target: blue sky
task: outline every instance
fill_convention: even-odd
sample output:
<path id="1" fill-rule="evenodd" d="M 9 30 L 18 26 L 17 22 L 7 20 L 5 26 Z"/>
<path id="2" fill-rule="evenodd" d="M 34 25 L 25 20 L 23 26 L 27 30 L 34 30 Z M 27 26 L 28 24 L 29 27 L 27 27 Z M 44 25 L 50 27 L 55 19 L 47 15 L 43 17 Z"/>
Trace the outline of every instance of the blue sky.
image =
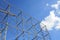
<path id="1" fill-rule="evenodd" d="M 48 16 L 50 13 L 50 12 L 53 8 L 50 7 L 50 6 L 46 6 L 47 2 L 49 5 L 51 5 L 57 2 L 57 0 L 7 0 L 7 2 L 8 2 L 13 6 L 17 7 L 17 11 L 16 9 L 17 12 L 19 8 L 20 9 L 22 10 L 24 14 L 27 14 L 31 16 L 36 18 L 36 19 L 40 21 L 44 20 L 44 18 Z M 49 30 L 52 40 L 60 40 L 60 30 L 52 29 L 54 30 Z M 14 9 L 12 12 L 15 11 Z M 2 0 L 0 0 L 1 3 Z M 15 14 L 17 13 L 15 12 L 14 12 Z M 5 4 L 5 6 L 6 6 L 6 5 Z M 3 7 L 4 9 L 4 6 Z"/>

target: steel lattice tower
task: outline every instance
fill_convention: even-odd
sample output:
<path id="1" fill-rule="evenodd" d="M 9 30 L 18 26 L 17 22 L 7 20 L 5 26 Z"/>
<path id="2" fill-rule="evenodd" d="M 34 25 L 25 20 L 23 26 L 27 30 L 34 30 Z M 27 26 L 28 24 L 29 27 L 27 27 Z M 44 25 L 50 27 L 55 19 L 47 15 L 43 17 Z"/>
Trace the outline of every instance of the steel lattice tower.
<path id="1" fill-rule="evenodd" d="M 51 40 L 50 37 L 48 30 L 46 29 L 46 26 L 44 26 L 43 28 L 40 27 L 40 21 L 39 21 L 31 16 L 28 15 L 23 13 L 20 9 L 20 12 L 19 13 L 15 14 L 10 11 L 11 8 L 10 7 L 12 6 L 9 3 L 5 9 L 0 8 L 0 12 L 1 14 L 0 15 L 1 15 L 0 17 L 1 21 L 0 21 L 0 40 L 7 40 L 9 36 L 9 40 Z M 3 17 L 2 15 L 4 15 Z M 9 33 L 11 34 L 9 35 Z M 2 16 L 2 18 L 1 17 Z M 43 30 L 43 29 L 45 29 Z M 45 31 L 44 31 L 45 30 Z M 12 35 L 12 36 L 11 36 Z"/>

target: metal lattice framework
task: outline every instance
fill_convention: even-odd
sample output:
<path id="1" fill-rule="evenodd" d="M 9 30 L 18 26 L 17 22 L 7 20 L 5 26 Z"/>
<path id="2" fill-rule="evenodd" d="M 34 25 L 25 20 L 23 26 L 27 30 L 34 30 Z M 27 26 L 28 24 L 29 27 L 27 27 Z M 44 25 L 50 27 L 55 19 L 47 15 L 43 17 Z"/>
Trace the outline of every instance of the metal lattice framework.
<path id="1" fill-rule="evenodd" d="M 20 9 L 20 12 L 17 14 L 10 13 L 12 12 L 8 10 L 12 9 L 10 8 L 11 6 L 9 3 L 6 9 L 4 9 L 0 8 L 0 12 L 1 16 L 0 17 L 1 21 L 0 22 L 0 40 L 51 40 L 50 37 L 48 30 L 47 31 L 46 27 L 45 25 L 42 29 L 40 26 L 40 21 L 39 21 L 36 19 L 23 13 Z M 3 15 L 5 16 L 3 16 L 2 15 Z M 2 17 L 1 19 L 1 17 L 2 16 Z M 43 29 L 44 29 L 44 30 L 43 31 Z"/>

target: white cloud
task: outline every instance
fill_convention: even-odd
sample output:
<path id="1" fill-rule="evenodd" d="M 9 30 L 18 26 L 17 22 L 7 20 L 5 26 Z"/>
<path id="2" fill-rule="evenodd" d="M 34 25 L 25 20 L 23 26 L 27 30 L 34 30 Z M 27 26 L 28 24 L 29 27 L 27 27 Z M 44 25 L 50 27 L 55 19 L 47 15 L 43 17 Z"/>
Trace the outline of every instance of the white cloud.
<path id="1" fill-rule="evenodd" d="M 57 1 L 57 4 L 55 4 L 51 5 L 52 8 L 59 9 L 60 1 Z"/>
<path id="2" fill-rule="evenodd" d="M 45 19 L 41 21 L 40 26 L 43 27 L 46 25 L 47 28 L 48 30 L 53 30 L 53 28 L 57 30 L 60 29 L 60 17 L 58 16 L 59 14 L 58 13 L 60 12 L 56 11 L 57 10 L 59 9 L 60 1 L 57 2 L 57 4 L 54 4 L 50 6 L 56 9 L 51 11 L 51 10 L 49 16 L 45 17 Z M 60 11 L 60 10 L 59 11 Z M 56 12 L 55 12 L 56 11 Z M 57 13 L 56 13 L 57 12 Z M 57 14 L 57 15 L 56 15 Z"/>
<path id="3" fill-rule="evenodd" d="M 46 5 L 47 6 L 49 6 L 48 2 Z"/>

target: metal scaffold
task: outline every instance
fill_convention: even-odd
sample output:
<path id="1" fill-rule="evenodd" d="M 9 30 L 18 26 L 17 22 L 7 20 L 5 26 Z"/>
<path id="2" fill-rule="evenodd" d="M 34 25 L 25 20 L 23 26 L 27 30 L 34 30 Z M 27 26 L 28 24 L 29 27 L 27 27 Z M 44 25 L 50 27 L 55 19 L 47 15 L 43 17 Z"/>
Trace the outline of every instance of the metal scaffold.
<path id="1" fill-rule="evenodd" d="M 11 4 L 7 3 L 7 5 L 5 9 L 4 8 L 0 8 L 0 19 L 1 21 L 0 21 L 0 40 L 51 40 L 49 33 L 45 25 L 43 28 L 42 27 L 40 27 L 40 21 L 39 21 L 36 19 L 34 17 L 27 15 L 27 14 L 23 13 L 23 11 L 19 10 L 19 13 L 17 12 L 15 13 L 14 9 L 13 9 L 14 7 L 13 8 L 11 7 Z M 11 12 L 11 8 L 13 10 L 13 12 Z M 6 3 L 6 1 L 3 1 L 4 3 Z M 2 5 L 2 4 L 1 4 Z M 14 12 L 14 13 L 13 12 Z M 44 29 L 44 30 L 43 30 Z"/>

